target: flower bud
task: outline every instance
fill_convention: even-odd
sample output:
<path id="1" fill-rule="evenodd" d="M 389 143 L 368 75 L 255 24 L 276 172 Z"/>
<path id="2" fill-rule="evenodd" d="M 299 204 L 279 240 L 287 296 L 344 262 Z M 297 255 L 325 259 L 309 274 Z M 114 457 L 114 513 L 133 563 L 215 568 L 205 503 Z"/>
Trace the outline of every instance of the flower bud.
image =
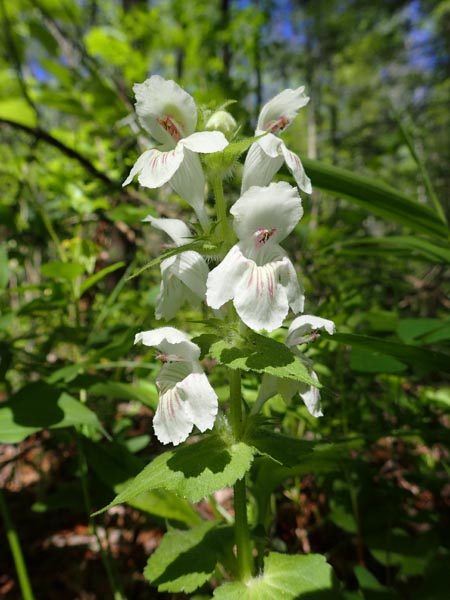
<path id="1" fill-rule="evenodd" d="M 211 130 L 220 131 L 229 139 L 236 129 L 237 125 L 236 121 L 230 113 L 224 110 L 218 110 L 211 115 L 206 124 L 206 129 Z"/>

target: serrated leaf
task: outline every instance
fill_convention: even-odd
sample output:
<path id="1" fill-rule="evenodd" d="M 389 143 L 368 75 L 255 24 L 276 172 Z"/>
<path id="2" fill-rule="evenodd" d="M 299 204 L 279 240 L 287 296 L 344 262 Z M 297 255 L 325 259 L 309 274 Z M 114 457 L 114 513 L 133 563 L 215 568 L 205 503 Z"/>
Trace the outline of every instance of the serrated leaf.
<path id="1" fill-rule="evenodd" d="M 332 576 L 332 568 L 326 561 L 325 557 L 317 554 L 303 555 L 285 555 L 271 552 L 264 560 L 264 573 L 248 581 L 242 582 L 228 583 L 216 589 L 213 596 L 218 600 L 292 600 L 305 596 L 305 600 L 310 597 L 322 600 L 336 600 L 336 593 L 333 589 Z"/>
<path id="2" fill-rule="evenodd" d="M 151 556 L 144 571 L 144 575 L 152 585 L 157 586 L 159 592 L 183 592 L 187 594 L 193 592 L 209 580 L 215 569 L 221 551 L 225 542 L 231 543 L 233 538 L 233 532 L 231 527 L 217 527 L 216 522 L 205 522 L 198 526 L 186 531 L 174 530 L 167 532 L 159 547 Z"/>
<path id="3" fill-rule="evenodd" d="M 254 449 L 244 442 L 228 443 L 217 434 L 212 434 L 202 438 L 199 442 L 164 453 L 156 458 L 140 472 L 130 484 L 126 486 L 110 504 L 99 512 L 103 511 L 123 502 L 128 502 L 140 494 L 156 489 L 164 489 L 173 491 L 179 495 L 195 502 L 219 489 L 233 484 L 237 480 L 242 478 L 249 469 L 253 459 Z"/>
<path id="4" fill-rule="evenodd" d="M 291 379 L 303 382 L 316 387 L 321 387 L 319 383 L 311 377 L 306 366 L 298 356 L 294 355 L 286 345 L 251 331 L 246 337 L 232 334 L 224 339 L 219 339 L 210 346 L 210 355 L 220 363 L 232 369 L 239 369 L 245 371 L 253 371 L 261 373 L 268 373 L 277 377 Z"/>
<path id="5" fill-rule="evenodd" d="M 123 446 L 114 442 L 95 443 L 87 439 L 83 439 L 83 446 L 89 467 L 94 471 L 100 481 L 117 493 L 121 491 L 128 482 L 141 471 L 144 466 L 144 462 L 133 454 Z M 192 506 L 184 499 L 178 497 L 172 492 L 164 490 L 155 490 L 137 496 L 129 501 L 130 506 L 158 517 L 192 525 L 199 523 L 200 517 Z"/>
<path id="6" fill-rule="evenodd" d="M 252 137 L 229 143 L 227 147 L 223 150 L 222 154 L 222 158 L 224 165 L 231 164 L 241 156 L 252 144 L 265 135 L 265 134 L 261 135 L 255 136 Z"/>

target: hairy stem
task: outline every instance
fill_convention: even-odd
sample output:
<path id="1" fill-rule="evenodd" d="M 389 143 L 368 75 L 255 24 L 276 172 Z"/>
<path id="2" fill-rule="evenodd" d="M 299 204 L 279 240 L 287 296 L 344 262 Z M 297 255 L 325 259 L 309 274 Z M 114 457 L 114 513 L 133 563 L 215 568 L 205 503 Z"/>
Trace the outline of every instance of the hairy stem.
<path id="1" fill-rule="evenodd" d="M 235 539 L 237 551 L 237 557 L 239 578 L 243 581 L 249 580 L 252 575 L 252 552 L 247 518 L 246 491 L 245 477 L 235 483 L 234 488 L 235 530 Z M 243 428 L 242 397 L 241 396 L 241 375 L 239 370 L 229 370 L 230 384 L 230 418 L 234 434 L 237 439 L 241 436 Z"/>
<path id="2" fill-rule="evenodd" d="M 211 181 L 215 198 L 216 208 L 216 215 L 222 231 L 223 240 L 227 248 L 232 245 L 234 237 L 233 231 L 227 217 L 227 208 L 223 190 L 223 185 L 221 177 L 215 174 L 211 179 Z"/>
<path id="3" fill-rule="evenodd" d="M 8 541 L 12 555 L 19 582 L 23 600 L 34 600 L 34 596 L 32 590 L 27 570 L 18 535 L 10 515 L 9 510 L 1 489 L 0 490 L 0 509 L 4 522 Z"/>

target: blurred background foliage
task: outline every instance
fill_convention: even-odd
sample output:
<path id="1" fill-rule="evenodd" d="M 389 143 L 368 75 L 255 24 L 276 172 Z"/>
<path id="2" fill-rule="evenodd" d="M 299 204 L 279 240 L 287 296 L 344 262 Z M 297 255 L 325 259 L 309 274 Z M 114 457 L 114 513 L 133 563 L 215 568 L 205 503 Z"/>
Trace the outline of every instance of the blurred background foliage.
<path id="1" fill-rule="evenodd" d="M 194 507 L 166 492 L 144 494 L 133 507 L 119 508 L 93 522 L 86 515 L 110 500 L 115 490 L 162 449 L 152 437 L 151 419 L 157 399 L 153 383 L 154 355 L 133 347 L 134 332 L 158 326 L 153 314 L 160 278 L 157 266 L 128 281 L 129 275 L 160 252 L 162 237 L 139 222 L 147 213 L 189 219 L 188 206 L 168 189 L 157 191 L 120 186 L 146 141 L 133 112 L 132 85 L 155 73 L 177 80 L 208 110 L 235 99 L 229 109 L 250 136 L 261 104 L 284 88 L 305 85 L 312 100 L 286 135 L 290 148 L 301 156 L 316 188 L 311 198 L 304 197 L 305 215 L 288 243 L 307 289 L 307 312 L 336 320 L 338 336 L 316 342 L 309 352 L 325 385 L 324 418 L 314 421 L 300 405 L 286 407 L 278 396 L 264 408 L 286 433 L 329 442 L 347 440 L 352 452 L 334 449 L 289 470 L 258 461 L 251 477 L 255 501 L 273 506 L 275 516 L 266 523 L 271 547 L 281 551 L 326 553 L 342 584 L 342 598 L 437 600 L 448 598 L 450 537 L 449 426 L 450 387 L 448 377 L 450 330 L 447 212 L 450 187 L 450 1 L 444 0 L 58 0 L 1 0 L 0 77 L 0 374 L 0 483 L 9 533 L 20 537 L 37 598 L 175 597 L 150 589 L 140 572 L 167 525 L 187 526 L 209 518 L 229 519 L 226 492 Z M 1 551 L 0 596 L 13 600 L 21 596 L 3 529 Z M 196 332 L 199 314 L 187 310 L 172 324 Z M 224 373 L 218 368 L 211 374 L 224 402 L 226 397 Z M 256 376 L 245 378 L 247 402 L 255 400 Z M 238 176 L 226 182 L 230 199 L 239 197 Z"/>

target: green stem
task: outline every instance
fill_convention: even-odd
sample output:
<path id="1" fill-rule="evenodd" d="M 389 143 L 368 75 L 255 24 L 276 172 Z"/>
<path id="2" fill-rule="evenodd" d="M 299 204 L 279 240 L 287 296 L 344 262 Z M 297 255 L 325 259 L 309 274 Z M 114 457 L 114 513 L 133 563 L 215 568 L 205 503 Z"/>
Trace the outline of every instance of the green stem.
<path id="1" fill-rule="evenodd" d="M 211 181 L 215 198 L 217 219 L 220 224 L 222 230 L 223 240 L 227 247 L 231 247 L 234 240 L 234 234 L 227 217 L 227 208 L 223 190 L 223 184 L 220 176 L 214 175 L 211 179 Z"/>
<path id="2" fill-rule="evenodd" d="M 246 581 L 252 577 L 252 551 L 249 533 L 249 528 L 247 518 L 246 491 L 245 477 L 235 483 L 234 488 L 235 532 L 235 539 L 237 551 L 237 557 L 239 577 L 242 581 Z M 233 431 L 235 438 L 239 439 L 243 430 L 243 418 L 241 388 L 241 375 L 239 370 L 233 370 L 229 369 L 230 387 L 230 418 Z"/>
<path id="3" fill-rule="evenodd" d="M 23 600 L 34 600 L 34 596 L 32 590 L 27 570 L 18 535 L 8 509 L 2 490 L 0 488 L 0 509 L 5 525 L 7 538 L 13 558 L 21 590 Z"/>

